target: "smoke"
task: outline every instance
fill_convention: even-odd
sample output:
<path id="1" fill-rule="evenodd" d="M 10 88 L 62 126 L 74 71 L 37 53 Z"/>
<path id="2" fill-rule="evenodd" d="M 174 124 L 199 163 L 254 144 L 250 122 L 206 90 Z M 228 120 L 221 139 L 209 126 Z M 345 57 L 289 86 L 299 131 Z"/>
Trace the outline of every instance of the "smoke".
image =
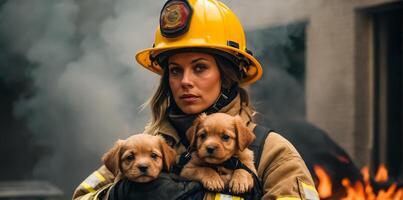
<path id="1" fill-rule="evenodd" d="M 139 50 L 151 46 L 160 10 L 165 0 L 152 1 L 144 0 L 61 0 L 57 1 L 47 0 L 26 1 L 22 0 L 9 0 L 0 2 L 0 41 L 6 45 L 9 51 L 20 56 L 29 63 L 23 71 L 32 83 L 30 95 L 22 97 L 15 105 L 15 115 L 20 119 L 24 119 L 33 135 L 35 144 L 49 147 L 50 152 L 42 156 L 33 173 L 33 178 L 49 180 L 63 189 L 67 199 L 71 194 L 73 189 L 90 173 L 99 166 L 102 153 L 112 146 L 115 140 L 141 131 L 150 117 L 149 112 L 139 112 L 138 108 L 151 94 L 158 82 L 158 77 L 138 66 L 134 60 L 134 54 Z M 265 96 L 258 92 L 253 93 L 257 102 L 268 102 L 264 109 L 271 109 L 275 115 L 282 113 L 301 114 L 293 112 L 295 107 L 291 107 L 284 112 L 284 105 L 295 105 L 301 107 L 300 101 L 296 103 L 295 99 L 301 99 L 302 86 L 298 79 L 290 74 L 287 70 L 292 63 L 277 65 L 266 60 L 267 45 L 271 46 L 281 45 L 292 47 L 292 43 L 286 43 L 290 40 L 289 35 L 276 38 L 272 35 L 271 43 L 267 44 L 266 32 L 248 35 L 251 48 L 261 60 L 266 73 L 255 91 L 268 91 L 269 97 Z M 239 17 L 249 32 L 253 32 L 255 28 L 269 19 L 262 19 L 260 14 L 250 14 L 251 4 L 245 1 L 224 1 Z M 278 5 L 273 2 L 262 3 L 262 6 L 253 5 L 254 13 L 265 13 L 268 5 Z M 0 68 L 0 74 L 10 71 L 15 64 L 11 62 Z M 281 57 L 282 51 L 275 56 Z M 289 104 L 285 103 L 287 99 L 291 100 Z M 267 60 L 274 60 L 269 55 Z"/>
<path id="2" fill-rule="evenodd" d="M 306 22 L 295 22 L 295 23 L 261 29 L 256 29 L 248 32 L 249 36 L 248 45 L 255 51 L 255 55 L 261 62 L 263 69 L 263 75 L 261 79 L 251 87 L 251 93 L 255 101 L 255 105 L 260 113 L 265 115 L 265 118 L 272 119 L 276 118 L 293 119 L 305 119 L 305 32 Z"/>
<path id="3" fill-rule="evenodd" d="M 10 0 L 3 3 L 0 12 L 1 41 L 7 44 L 8 50 L 21 56 L 29 62 L 24 71 L 32 82 L 31 95 L 23 97 L 15 104 L 15 116 L 25 120 L 34 136 L 34 143 L 46 146 L 52 151 L 48 154 L 44 155 L 34 170 L 32 178 L 49 180 L 62 188 L 68 198 L 72 191 L 89 173 L 100 165 L 100 155 L 113 145 L 114 141 L 142 131 L 150 116 L 148 112 L 139 112 L 139 106 L 150 96 L 158 81 L 158 77 L 138 66 L 134 60 L 134 52 L 152 45 L 154 29 L 157 25 L 160 8 L 164 1 L 100 0 L 79 1 L 75 0 L 40 0 L 34 1 Z M 9 70 L 15 63 L 8 63 L 0 68 L 0 72 Z"/>
<path id="4" fill-rule="evenodd" d="M 255 56 L 261 63 L 263 70 L 263 75 L 261 79 L 250 87 L 252 99 L 257 110 L 263 118 L 271 120 L 278 118 L 287 119 L 305 119 L 305 32 L 309 10 L 319 6 L 320 2 L 311 2 L 305 5 L 304 2 L 292 0 L 285 1 L 267 0 L 257 0 L 252 2 L 244 1 L 222 0 L 226 5 L 235 12 L 243 25 L 246 32 L 247 42 L 248 49 L 252 50 Z M 302 7 L 307 9 L 299 9 Z"/>

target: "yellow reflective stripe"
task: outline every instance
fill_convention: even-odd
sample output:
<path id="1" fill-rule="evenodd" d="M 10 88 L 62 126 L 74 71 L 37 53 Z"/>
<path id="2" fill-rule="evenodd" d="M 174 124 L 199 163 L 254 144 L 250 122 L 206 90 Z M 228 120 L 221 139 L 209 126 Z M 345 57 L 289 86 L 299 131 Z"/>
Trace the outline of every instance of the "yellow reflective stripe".
<path id="1" fill-rule="evenodd" d="M 302 200 L 300 198 L 296 197 L 280 197 L 276 198 L 276 200 Z"/>
<path id="2" fill-rule="evenodd" d="M 216 193 L 215 196 L 214 200 L 244 200 L 244 199 L 238 196 L 234 196 L 220 193 Z"/>
<path id="3" fill-rule="evenodd" d="M 316 191 L 316 188 L 314 186 L 306 184 L 302 181 L 301 182 L 303 187 L 311 190 Z"/>
<path id="4" fill-rule="evenodd" d="M 105 177 L 101 175 L 103 174 L 101 174 L 97 171 L 95 171 L 94 174 L 101 182 L 103 182 L 107 179 L 103 178 Z"/>
<path id="5" fill-rule="evenodd" d="M 314 186 L 306 184 L 302 181 L 300 181 L 304 191 L 305 198 L 311 200 L 320 200 L 318 193 L 316 190 L 316 188 Z"/>
<path id="6" fill-rule="evenodd" d="M 102 174 L 97 171 L 94 172 L 84 180 L 81 184 L 82 187 L 89 192 L 95 192 L 96 188 L 98 188 L 102 182 L 105 182 L 106 180 L 104 176 L 102 176 Z"/>
<path id="7" fill-rule="evenodd" d="M 81 183 L 80 185 L 89 192 L 92 193 L 90 192 L 95 192 L 95 189 L 85 182 Z"/>

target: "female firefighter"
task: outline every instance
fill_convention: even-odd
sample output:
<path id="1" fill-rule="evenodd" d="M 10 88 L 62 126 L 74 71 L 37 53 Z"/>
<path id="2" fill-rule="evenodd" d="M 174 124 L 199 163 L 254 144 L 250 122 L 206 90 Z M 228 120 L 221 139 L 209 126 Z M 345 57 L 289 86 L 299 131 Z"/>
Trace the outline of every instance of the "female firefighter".
<path id="1" fill-rule="evenodd" d="M 179 155 L 185 151 L 188 144 L 185 133 L 197 115 L 203 112 L 209 114 L 217 112 L 222 112 L 232 115 L 240 115 L 257 136 L 257 127 L 253 120 L 254 110 L 249 100 L 247 91 L 243 87 L 251 84 L 260 79 L 262 72 L 261 65 L 247 48 L 243 27 L 233 12 L 222 3 L 216 0 L 168 0 L 161 11 L 159 25 L 155 33 L 155 39 L 153 47 L 137 52 L 136 59 L 142 66 L 151 71 L 161 75 L 159 87 L 149 101 L 152 112 L 152 119 L 150 123 L 145 129 L 146 133 L 163 136 Z M 288 141 L 278 134 L 272 131 L 265 137 L 257 139 L 260 144 L 261 153 L 256 155 L 258 176 L 261 181 L 263 189 L 262 199 L 294 200 L 299 199 L 319 199 L 312 180 L 303 160 L 295 149 Z M 114 177 L 103 165 L 79 185 L 74 194 L 73 199 L 103 199 L 112 184 Z M 206 193 L 206 199 L 221 199 L 219 194 Z"/>

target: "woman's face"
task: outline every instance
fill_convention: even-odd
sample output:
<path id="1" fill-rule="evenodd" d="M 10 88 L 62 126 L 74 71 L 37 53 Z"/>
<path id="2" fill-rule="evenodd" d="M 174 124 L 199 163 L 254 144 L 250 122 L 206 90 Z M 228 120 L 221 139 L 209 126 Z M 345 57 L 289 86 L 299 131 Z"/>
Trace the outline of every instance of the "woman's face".
<path id="1" fill-rule="evenodd" d="M 220 72 L 213 56 L 203 53 L 190 52 L 188 53 L 181 53 L 171 56 L 168 61 L 169 77 L 169 84 L 174 99 L 179 108 L 186 114 L 194 114 L 199 113 L 211 106 L 216 100 L 220 94 L 221 86 Z"/>

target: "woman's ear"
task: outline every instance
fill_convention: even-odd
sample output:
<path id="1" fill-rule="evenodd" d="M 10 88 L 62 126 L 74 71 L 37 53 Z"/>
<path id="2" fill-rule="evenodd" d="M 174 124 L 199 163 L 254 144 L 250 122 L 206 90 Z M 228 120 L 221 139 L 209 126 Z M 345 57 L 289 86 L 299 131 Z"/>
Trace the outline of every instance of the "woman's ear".
<path id="1" fill-rule="evenodd" d="M 107 152 L 103 155 L 102 160 L 107 169 L 111 172 L 116 176 L 120 173 L 120 156 L 121 148 L 123 145 L 125 141 L 126 140 L 119 140 L 117 141 L 116 141 L 114 146 Z"/>
<path id="2" fill-rule="evenodd" d="M 239 115 L 238 115 L 234 117 L 234 122 L 235 130 L 237 137 L 238 147 L 240 151 L 242 151 L 246 148 L 252 143 L 255 138 L 255 136 L 253 132 L 248 128 Z"/>
<path id="3" fill-rule="evenodd" d="M 168 145 L 163 137 L 160 137 L 160 148 L 163 155 L 163 164 L 164 168 L 168 173 L 172 165 L 175 161 L 176 155 L 176 151 Z"/>
<path id="4" fill-rule="evenodd" d="M 197 137 L 196 134 L 199 129 L 200 122 L 201 124 L 207 116 L 205 113 L 202 113 L 194 120 L 192 126 L 187 130 L 186 135 L 189 142 L 190 143 L 189 146 L 192 147 L 195 145 L 196 145 L 196 141 Z"/>

